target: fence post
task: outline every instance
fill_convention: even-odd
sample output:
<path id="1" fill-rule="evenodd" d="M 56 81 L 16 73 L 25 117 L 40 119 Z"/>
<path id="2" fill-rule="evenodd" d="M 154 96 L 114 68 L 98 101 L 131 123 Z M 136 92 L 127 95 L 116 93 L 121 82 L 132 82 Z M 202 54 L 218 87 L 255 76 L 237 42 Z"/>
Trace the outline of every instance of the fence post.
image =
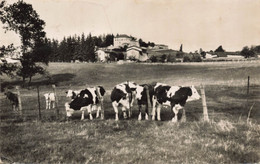
<path id="1" fill-rule="evenodd" d="M 248 80 L 247 89 L 247 97 L 249 95 L 249 91 L 250 83 L 250 76 L 248 76 Z"/>
<path id="2" fill-rule="evenodd" d="M 38 119 L 41 120 L 41 113 L 40 100 L 39 87 L 38 85 L 37 87 L 38 101 Z"/>
<path id="3" fill-rule="evenodd" d="M 22 106 L 21 97 L 20 93 L 19 86 L 16 86 L 17 93 L 18 99 L 18 105 L 20 113 L 22 113 Z"/>
<path id="4" fill-rule="evenodd" d="M 204 85 L 201 84 L 201 89 L 200 87 L 201 93 L 202 102 L 203 110 L 203 120 L 207 122 L 209 121 L 208 112 L 206 101 L 205 90 L 204 89 Z"/>
<path id="5" fill-rule="evenodd" d="M 56 86 L 54 85 L 52 85 L 53 91 L 55 96 L 55 100 L 56 114 L 57 118 L 59 118 L 59 111 L 58 104 L 58 100 L 56 92 Z"/>

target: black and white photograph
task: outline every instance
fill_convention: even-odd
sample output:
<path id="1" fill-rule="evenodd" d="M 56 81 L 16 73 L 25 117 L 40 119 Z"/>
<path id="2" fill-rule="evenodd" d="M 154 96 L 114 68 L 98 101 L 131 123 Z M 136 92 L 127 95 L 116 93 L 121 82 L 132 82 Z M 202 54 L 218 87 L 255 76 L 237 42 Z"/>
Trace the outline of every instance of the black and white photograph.
<path id="1" fill-rule="evenodd" d="M 252 163 L 260 163 L 260 0 L 0 0 L 0 164 L 29 163 L 42 164 L 46 163 L 85 164 L 175 164 Z"/>

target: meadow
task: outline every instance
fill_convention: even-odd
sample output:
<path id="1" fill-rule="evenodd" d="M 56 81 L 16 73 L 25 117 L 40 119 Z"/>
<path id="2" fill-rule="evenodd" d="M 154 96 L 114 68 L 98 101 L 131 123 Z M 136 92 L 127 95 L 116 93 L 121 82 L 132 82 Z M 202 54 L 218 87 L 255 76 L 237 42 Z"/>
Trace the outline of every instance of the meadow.
<path id="1" fill-rule="evenodd" d="M 21 88 L 23 110 L 22 114 L 12 111 L 9 102 L 4 98 L 4 94 L 0 92 L 0 120 L 0 157 L 3 162 L 38 163 L 255 163 L 260 162 L 260 98 L 260 61 L 252 62 L 230 62 L 179 64 L 146 64 L 134 63 L 120 64 L 112 63 L 108 64 L 92 63 L 51 63 L 46 68 L 49 73 L 44 76 L 38 76 L 34 78 L 31 87 Z M 187 122 L 173 123 L 169 120 L 174 116 L 169 108 L 163 108 L 162 113 L 162 121 L 137 121 L 138 110 L 135 104 L 132 118 L 124 120 L 121 111 L 118 123 L 114 121 L 114 114 L 110 99 L 110 93 L 114 85 L 129 80 L 139 84 L 155 82 L 160 82 L 172 85 L 195 85 L 198 90 L 201 84 L 205 85 L 206 98 L 210 121 L 202 122 L 202 107 L 201 100 L 187 103 L 186 107 Z M 104 101 L 105 113 L 105 120 L 96 119 L 80 121 L 80 116 L 75 116 L 71 121 L 67 122 L 65 116 L 64 103 L 71 100 L 65 97 L 65 91 L 69 89 L 80 89 L 101 84 L 107 91 Z M 58 106 L 60 113 L 57 119 L 55 110 L 45 110 L 44 93 L 52 91 L 51 84 L 55 84 L 57 88 L 57 94 L 59 99 Z M 15 92 L 12 86 L 21 84 L 21 80 L 2 77 L 2 87 L 6 87 Z M 42 120 L 38 121 L 38 108 L 36 86 L 40 87 Z M 247 94 L 247 79 L 250 75 L 250 85 L 249 94 Z M 248 110 L 252 107 L 249 123 L 247 123 Z M 177 117 L 181 118 L 182 110 Z"/>

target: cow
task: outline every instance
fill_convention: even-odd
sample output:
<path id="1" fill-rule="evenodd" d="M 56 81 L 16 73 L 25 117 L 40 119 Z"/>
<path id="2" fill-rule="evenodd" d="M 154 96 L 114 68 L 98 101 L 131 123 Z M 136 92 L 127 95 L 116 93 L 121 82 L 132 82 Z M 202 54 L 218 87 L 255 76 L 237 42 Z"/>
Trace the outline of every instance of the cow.
<path id="1" fill-rule="evenodd" d="M 72 100 L 76 98 L 76 96 L 82 91 L 80 90 L 69 90 L 64 93 L 66 93 L 66 97 L 73 99 Z"/>
<path id="2" fill-rule="evenodd" d="M 99 101 L 103 101 L 103 96 L 104 96 L 106 91 L 105 90 L 102 86 L 98 86 L 96 87 L 90 87 L 80 91 L 80 93 L 69 103 L 65 103 L 65 107 L 66 111 L 68 117 L 71 117 L 74 112 L 77 111 L 81 111 L 81 120 L 84 120 L 85 117 L 84 116 L 86 109 L 88 113 L 90 120 L 93 120 L 92 112 L 95 111 L 97 111 L 96 116 L 97 119 L 99 117 L 99 113 L 101 110 L 101 102 Z"/>
<path id="3" fill-rule="evenodd" d="M 142 105 L 145 105 L 145 120 L 148 120 L 149 118 L 149 113 L 150 115 L 148 108 L 149 100 L 151 105 L 152 105 L 152 98 L 154 94 L 154 89 L 152 84 L 144 84 L 140 85 L 137 85 L 136 91 L 136 95 L 135 98 L 136 98 L 139 110 L 138 121 L 142 120 L 142 109 L 141 111 Z"/>
<path id="4" fill-rule="evenodd" d="M 157 83 L 154 88 L 153 105 L 152 116 L 152 120 L 155 120 L 155 112 L 157 109 L 157 120 L 161 120 L 160 114 L 161 108 L 163 105 L 168 106 L 170 106 L 174 114 L 174 117 L 172 118 L 172 122 L 177 122 L 177 115 L 179 110 L 183 108 L 183 115 L 185 115 L 185 111 L 184 106 L 188 101 L 192 101 L 200 99 L 200 96 L 198 92 L 194 86 L 189 87 L 171 86 L 161 83 Z"/>
<path id="5" fill-rule="evenodd" d="M 19 102 L 18 99 L 18 95 L 13 93 L 9 91 L 8 91 L 3 94 L 5 94 L 7 99 L 12 103 L 12 108 L 14 111 L 18 110 L 18 106 Z"/>
<path id="6" fill-rule="evenodd" d="M 54 93 L 45 93 L 44 95 L 46 103 L 46 109 L 56 108 L 55 107 L 55 98 L 56 100 L 55 95 Z"/>
<path id="7" fill-rule="evenodd" d="M 118 108 L 121 104 L 122 106 L 123 115 L 126 120 L 127 117 L 126 110 L 128 110 L 128 116 L 131 117 L 132 112 L 131 108 L 132 109 L 135 97 L 137 84 L 133 82 L 123 82 L 123 83 L 116 85 L 112 91 L 111 94 L 110 98 L 111 98 L 113 108 L 115 112 L 115 120 L 118 121 Z"/>

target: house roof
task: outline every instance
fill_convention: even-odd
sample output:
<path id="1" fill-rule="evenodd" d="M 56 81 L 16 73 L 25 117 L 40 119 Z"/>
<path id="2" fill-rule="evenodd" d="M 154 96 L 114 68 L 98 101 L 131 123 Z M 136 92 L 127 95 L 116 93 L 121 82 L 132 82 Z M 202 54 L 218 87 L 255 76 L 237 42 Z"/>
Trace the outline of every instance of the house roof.
<path id="1" fill-rule="evenodd" d="M 131 38 L 131 37 L 125 34 L 122 34 L 115 36 L 115 38 Z"/>
<path id="2" fill-rule="evenodd" d="M 130 46 L 129 49 L 128 47 L 126 51 L 132 50 L 141 51 L 143 50 L 139 47 L 137 46 Z"/>

